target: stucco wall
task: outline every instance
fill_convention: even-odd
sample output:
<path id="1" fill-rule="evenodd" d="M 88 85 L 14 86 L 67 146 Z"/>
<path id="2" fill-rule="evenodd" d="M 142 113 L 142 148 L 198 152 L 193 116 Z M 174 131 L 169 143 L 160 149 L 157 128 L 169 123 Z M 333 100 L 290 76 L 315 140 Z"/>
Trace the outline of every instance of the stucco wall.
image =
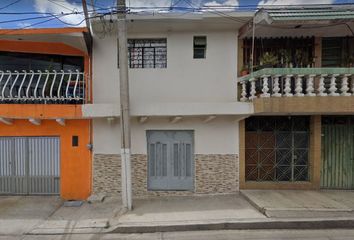
<path id="1" fill-rule="evenodd" d="M 234 117 L 218 117 L 212 121 L 204 124 L 202 117 L 183 118 L 182 121 L 174 124 L 170 122 L 170 118 L 153 118 L 142 124 L 138 122 L 137 118 L 133 118 L 131 124 L 132 146 L 132 154 L 146 154 L 147 150 L 146 135 L 146 130 L 194 130 L 195 152 L 197 154 L 238 154 L 239 150 L 238 127 L 238 123 Z M 101 119 L 95 119 L 93 122 L 93 150 L 95 154 L 120 154 L 120 130 L 119 119 L 110 124 L 105 118 Z"/>
<path id="2" fill-rule="evenodd" d="M 136 105 L 142 102 L 228 102 L 235 101 L 237 89 L 236 79 L 237 43 L 237 33 L 236 32 L 175 32 L 147 34 L 138 34 L 130 35 L 129 38 L 167 38 L 167 68 L 163 69 L 129 69 L 131 101 L 132 105 Z M 107 35 L 102 40 L 94 36 L 93 53 L 93 91 L 94 103 L 106 103 L 119 102 L 119 71 L 117 67 L 117 41 L 116 36 Z M 203 35 L 207 36 L 207 46 L 206 59 L 193 59 L 193 36 Z"/>

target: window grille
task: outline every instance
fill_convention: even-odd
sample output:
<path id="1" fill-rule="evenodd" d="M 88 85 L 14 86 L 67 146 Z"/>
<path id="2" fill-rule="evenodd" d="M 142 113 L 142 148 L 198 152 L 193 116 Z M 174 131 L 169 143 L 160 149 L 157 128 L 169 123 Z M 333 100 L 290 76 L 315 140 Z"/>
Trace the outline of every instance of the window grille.
<path id="1" fill-rule="evenodd" d="M 129 39 L 128 44 L 129 68 L 167 68 L 167 43 L 166 39 Z"/>

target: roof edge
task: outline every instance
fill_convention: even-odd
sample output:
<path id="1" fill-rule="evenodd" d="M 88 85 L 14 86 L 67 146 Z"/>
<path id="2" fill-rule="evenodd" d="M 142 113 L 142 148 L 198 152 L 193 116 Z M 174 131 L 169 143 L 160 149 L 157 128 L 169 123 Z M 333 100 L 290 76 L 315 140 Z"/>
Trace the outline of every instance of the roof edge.
<path id="1" fill-rule="evenodd" d="M 88 32 L 88 28 L 86 27 L 77 27 L 79 28 L 71 27 L 67 27 L 63 28 L 40 28 L 20 29 L 0 29 L 0 35 L 26 35 L 45 34 L 59 34 L 78 33 L 84 33 Z"/>

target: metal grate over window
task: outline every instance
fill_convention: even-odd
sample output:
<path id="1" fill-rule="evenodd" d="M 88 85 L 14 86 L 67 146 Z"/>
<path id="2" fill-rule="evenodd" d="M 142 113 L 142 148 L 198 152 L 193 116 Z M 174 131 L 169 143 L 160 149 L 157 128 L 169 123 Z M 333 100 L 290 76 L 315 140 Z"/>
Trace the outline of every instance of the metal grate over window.
<path id="1" fill-rule="evenodd" d="M 309 181 L 309 117 L 295 116 L 297 117 L 253 117 L 246 119 L 246 181 L 265 181 L 284 182 Z"/>
<path id="2" fill-rule="evenodd" d="M 130 68 L 167 68 L 167 39 L 128 39 L 128 46 L 129 64 Z"/>

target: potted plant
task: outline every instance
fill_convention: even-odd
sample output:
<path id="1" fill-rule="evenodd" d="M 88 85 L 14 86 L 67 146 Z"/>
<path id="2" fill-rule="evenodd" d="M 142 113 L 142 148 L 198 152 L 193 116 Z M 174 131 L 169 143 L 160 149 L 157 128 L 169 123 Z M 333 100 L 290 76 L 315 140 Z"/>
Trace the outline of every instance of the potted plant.
<path id="1" fill-rule="evenodd" d="M 300 65 L 302 57 L 302 53 L 300 49 L 296 49 L 295 52 L 294 61 L 295 59 L 295 67 L 300 67 Z"/>
<path id="2" fill-rule="evenodd" d="M 266 52 L 260 59 L 260 65 L 264 68 L 271 68 L 278 63 L 278 58 L 275 54 L 270 52 Z"/>
<path id="3" fill-rule="evenodd" d="M 289 67 L 289 66 L 291 62 L 291 53 L 290 49 L 281 49 L 279 50 L 280 62 L 280 67 Z"/>
<path id="4" fill-rule="evenodd" d="M 305 51 L 302 49 L 297 49 L 295 52 L 295 61 L 296 67 L 308 67 L 310 63 L 309 57 L 309 53 L 305 50 Z"/>
<path id="5" fill-rule="evenodd" d="M 350 55 L 349 58 L 349 62 L 348 67 L 353 67 L 354 65 L 354 56 L 352 55 Z"/>
<path id="6" fill-rule="evenodd" d="M 249 73 L 249 69 L 248 65 L 244 65 L 241 70 L 240 75 L 243 76 L 250 74 Z"/>

